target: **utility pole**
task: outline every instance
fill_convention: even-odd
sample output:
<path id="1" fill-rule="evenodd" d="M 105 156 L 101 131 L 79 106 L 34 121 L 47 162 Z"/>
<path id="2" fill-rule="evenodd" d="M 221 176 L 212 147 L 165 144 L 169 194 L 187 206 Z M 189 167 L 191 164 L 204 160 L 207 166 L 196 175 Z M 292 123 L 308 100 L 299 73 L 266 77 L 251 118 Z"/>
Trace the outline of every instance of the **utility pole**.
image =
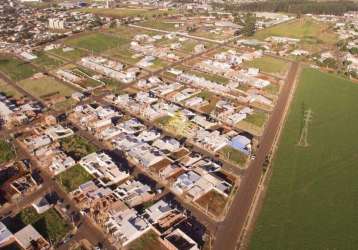
<path id="1" fill-rule="evenodd" d="M 311 123 L 313 115 L 312 111 L 313 110 L 309 109 L 304 112 L 304 126 L 301 132 L 301 135 L 298 144 L 298 146 L 306 147 L 310 145 L 308 143 L 307 141 L 308 135 L 308 131 L 309 123 Z"/>

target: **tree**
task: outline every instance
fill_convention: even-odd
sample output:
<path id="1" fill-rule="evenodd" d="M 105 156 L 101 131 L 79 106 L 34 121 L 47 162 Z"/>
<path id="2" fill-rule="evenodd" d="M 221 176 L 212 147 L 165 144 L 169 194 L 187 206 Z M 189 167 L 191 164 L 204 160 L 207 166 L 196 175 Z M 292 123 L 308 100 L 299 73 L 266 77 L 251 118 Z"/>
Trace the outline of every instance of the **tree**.
<path id="1" fill-rule="evenodd" d="M 242 30 L 242 34 L 246 36 L 253 36 L 255 34 L 256 30 L 256 16 L 254 14 L 248 13 L 244 16 L 243 24 L 244 26 Z"/>

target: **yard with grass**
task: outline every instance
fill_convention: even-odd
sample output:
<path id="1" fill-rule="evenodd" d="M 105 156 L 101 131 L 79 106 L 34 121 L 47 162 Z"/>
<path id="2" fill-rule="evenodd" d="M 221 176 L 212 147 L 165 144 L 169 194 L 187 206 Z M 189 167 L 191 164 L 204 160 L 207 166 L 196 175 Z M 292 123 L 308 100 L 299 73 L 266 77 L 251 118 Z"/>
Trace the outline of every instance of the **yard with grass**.
<path id="1" fill-rule="evenodd" d="M 270 36 L 279 36 L 295 38 L 300 39 L 304 42 L 309 43 L 320 44 L 318 43 L 335 44 L 337 37 L 328 24 L 321 22 L 316 21 L 310 18 L 302 18 L 292 22 L 288 22 L 258 31 L 255 35 L 255 38 L 263 40 Z"/>
<path id="2" fill-rule="evenodd" d="M 84 138 L 77 135 L 74 135 L 69 137 L 61 139 L 60 142 L 61 147 L 63 151 L 77 161 L 81 159 L 83 157 L 89 154 L 97 151 L 97 149 L 94 145 L 90 143 L 85 139 Z"/>
<path id="3" fill-rule="evenodd" d="M 264 73 L 275 74 L 282 76 L 287 72 L 289 64 L 285 61 L 275 58 L 268 56 L 262 56 L 264 57 L 254 59 L 254 60 L 244 62 L 244 66 L 249 67 L 257 68 Z"/>
<path id="4" fill-rule="evenodd" d="M 0 165 L 9 161 L 15 157 L 15 154 L 13 150 L 12 145 L 4 140 L 0 140 Z"/>
<path id="5" fill-rule="evenodd" d="M 64 84 L 63 84 L 54 78 L 46 76 L 43 76 L 43 77 L 31 79 L 27 79 L 20 82 L 19 81 L 19 85 L 31 94 L 39 98 L 44 98 L 53 95 L 58 95 L 62 97 L 69 97 L 74 91 L 73 89 Z"/>
<path id="6" fill-rule="evenodd" d="M 350 249 L 358 244 L 357 232 L 358 228 L 357 206 L 358 174 L 357 162 L 358 142 L 358 132 L 357 128 L 358 118 L 357 100 L 358 90 L 358 85 L 334 75 L 307 68 L 303 70 L 298 85 L 279 144 L 278 150 L 273 161 L 272 174 L 265 200 L 251 240 L 250 249 Z M 312 109 L 313 115 L 312 122 L 308 124 L 307 147 L 297 146 L 302 131 L 304 110 Z"/>
<path id="7" fill-rule="evenodd" d="M 268 118 L 268 114 L 267 113 L 263 111 L 255 110 L 253 114 L 248 116 L 245 120 L 247 122 L 259 127 L 262 127 L 264 125 Z"/>
<path id="8" fill-rule="evenodd" d="M 223 213 L 225 209 L 226 203 L 228 200 L 226 197 L 216 191 L 212 190 L 195 201 L 204 209 L 204 210 L 209 212 L 210 213 L 215 216 L 221 216 Z"/>
<path id="9" fill-rule="evenodd" d="M 13 57 L 2 55 L 0 57 L 0 71 L 14 81 L 19 81 L 30 77 L 36 73 L 38 72 L 30 63 L 23 61 Z"/>
<path id="10" fill-rule="evenodd" d="M 66 192 L 71 192 L 79 187 L 80 185 L 93 179 L 93 178 L 83 167 L 79 165 L 76 165 L 72 167 L 63 172 L 56 176 L 56 181 L 64 188 Z"/>
<path id="11" fill-rule="evenodd" d="M 51 208 L 42 214 L 38 214 L 34 208 L 30 207 L 21 211 L 16 217 L 25 225 L 31 224 L 45 239 L 50 240 L 54 244 L 58 243 L 70 230 L 72 228 L 64 220 L 54 208 Z"/>
<path id="12" fill-rule="evenodd" d="M 167 249 L 159 239 L 159 237 L 154 231 L 150 230 L 139 238 L 135 240 L 128 245 L 126 249 L 131 250 L 165 250 Z"/>
<path id="13" fill-rule="evenodd" d="M 236 164 L 238 164 L 238 167 L 244 167 L 245 164 L 248 158 L 249 157 L 240 151 L 231 147 L 232 146 L 226 146 L 219 151 L 223 158 L 228 160 Z"/>
<path id="14" fill-rule="evenodd" d="M 85 34 L 74 38 L 71 38 L 65 41 L 65 44 L 72 47 L 85 49 L 89 52 L 93 52 L 98 53 L 116 47 L 118 47 L 128 42 L 129 42 L 129 40 L 123 37 L 118 37 L 120 36 L 106 34 L 98 32 L 96 33 Z"/>

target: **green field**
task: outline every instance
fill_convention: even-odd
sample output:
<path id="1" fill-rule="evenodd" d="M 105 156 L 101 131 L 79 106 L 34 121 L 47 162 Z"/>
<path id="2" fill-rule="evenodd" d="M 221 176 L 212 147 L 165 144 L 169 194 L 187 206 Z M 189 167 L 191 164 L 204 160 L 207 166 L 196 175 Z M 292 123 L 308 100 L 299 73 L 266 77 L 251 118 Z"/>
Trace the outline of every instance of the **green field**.
<path id="1" fill-rule="evenodd" d="M 287 71 L 288 67 L 288 63 L 282 60 L 267 56 L 262 56 L 264 57 L 254 59 L 254 60 L 249 61 L 245 61 L 244 64 L 247 67 L 251 67 L 260 69 L 260 71 L 271 74 L 275 74 L 282 75 Z"/>
<path id="2" fill-rule="evenodd" d="M 19 83 L 20 86 L 29 92 L 33 95 L 39 98 L 44 98 L 42 97 L 46 96 L 54 94 L 54 95 L 69 96 L 74 92 L 74 90 L 51 77 L 41 77 L 43 78 L 33 79 L 27 79 L 20 82 Z"/>
<path id="3" fill-rule="evenodd" d="M 336 42 L 337 37 L 334 32 L 329 29 L 329 25 L 325 23 L 315 21 L 309 18 L 304 18 L 302 19 L 296 20 L 292 22 L 285 23 L 268 28 L 259 31 L 255 34 L 255 38 L 262 40 L 270 36 L 282 36 L 301 39 L 308 43 L 325 43 L 332 44 Z"/>
<path id="4" fill-rule="evenodd" d="M 18 99 L 24 96 L 11 85 L 8 84 L 1 80 L 0 81 L 0 92 L 2 92 L 6 94 L 7 96 L 12 97 Z"/>
<path id="5" fill-rule="evenodd" d="M 33 60 L 33 63 L 37 65 L 46 69 L 46 70 L 50 70 L 58 67 L 62 65 L 63 63 L 63 61 L 56 58 L 43 52 L 39 52 L 35 54 L 39 57 L 37 59 Z"/>
<path id="6" fill-rule="evenodd" d="M 154 10 L 142 8 L 112 8 L 106 9 L 108 8 L 88 8 L 86 9 L 81 9 L 81 12 L 92 13 L 100 15 L 114 17 L 118 18 L 127 17 L 132 17 L 139 16 L 151 18 L 149 17 L 155 17 L 159 15 L 164 15 L 174 13 L 176 12 L 172 10 Z"/>
<path id="7" fill-rule="evenodd" d="M 0 140 L 0 164 L 6 163 L 7 162 L 15 157 L 15 154 L 12 148 L 12 145 L 7 142 L 3 140 Z"/>
<path id="8" fill-rule="evenodd" d="M 31 224 L 45 239 L 50 240 L 54 244 L 60 241 L 70 230 L 70 225 L 66 224 L 65 222 L 54 208 L 51 208 L 42 214 L 37 214 L 36 210 L 30 207 L 21 211 L 16 217 L 25 225 Z"/>
<path id="9" fill-rule="evenodd" d="M 70 192 L 78 188 L 80 185 L 93 179 L 93 177 L 88 173 L 86 171 L 83 167 L 79 165 L 76 165 L 56 176 L 56 181 L 68 192 Z"/>
<path id="10" fill-rule="evenodd" d="M 129 41 L 125 38 L 114 35 L 110 35 L 102 33 L 92 33 L 73 38 L 71 38 L 66 41 L 66 45 L 87 50 L 92 53 L 92 51 L 97 53 L 102 52 L 109 49 L 120 46 L 128 42 Z"/>
<path id="11" fill-rule="evenodd" d="M 264 204 L 251 240 L 250 249 L 349 249 L 354 249 L 358 244 L 357 232 L 358 228 L 357 206 L 358 176 L 357 162 L 358 158 L 358 132 L 357 128 L 358 118 L 357 100 L 358 86 L 347 80 L 311 69 L 305 69 L 302 74 L 299 83 L 279 145 L 278 151 L 273 162 L 273 172 Z M 313 113 L 313 119 L 308 128 L 308 147 L 297 146 L 303 123 L 303 110 L 311 109 Z"/>
<path id="12" fill-rule="evenodd" d="M 246 155 L 240 151 L 230 146 L 226 146 L 219 151 L 219 152 L 222 156 L 224 158 L 234 163 L 239 165 L 239 167 L 243 167 L 246 162 L 248 158 L 247 155 Z"/>
<path id="13" fill-rule="evenodd" d="M 75 49 L 75 47 L 73 51 L 70 51 L 64 52 L 62 48 L 58 48 L 60 49 L 54 49 L 47 52 L 47 53 L 51 55 L 52 54 L 64 60 L 70 61 L 72 62 L 80 60 L 83 57 L 89 54 L 85 51 L 80 49 Z"/>
<path id="14" fill-rule="evenodd" d="M 15 81 L 19 81 L 27 78 L 38 72 L 35 68 L 28 63 L 20 60 L 19 59 L 7 56 L 0 56 L 0 71 L 4 73 L 6 75 L 11 79 Z"/>

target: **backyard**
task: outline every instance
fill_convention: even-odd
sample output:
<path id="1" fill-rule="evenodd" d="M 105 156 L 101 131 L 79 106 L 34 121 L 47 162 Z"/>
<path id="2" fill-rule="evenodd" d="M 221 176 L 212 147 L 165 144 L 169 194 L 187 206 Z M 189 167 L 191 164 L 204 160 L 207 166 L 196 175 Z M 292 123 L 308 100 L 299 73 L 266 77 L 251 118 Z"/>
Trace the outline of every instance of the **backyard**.
<path id="1" fill-rule="evenodd" d="M 358 137 L 357 125 L 358 121 L 358 111 L 356 102 L 358 91 L 358 85 L 337 76 L 310 69 L 304 69 L 294 98 L 272 167 L 273 171 L 266 197 L 251 240 L 250 249 L 349 249 L 358 244 L 358 239 L 356 235 L 358 228 L 357 206 L 358 198 L 356 194 L 358 189 L 358 171 L 357 167 Z M 303 116 L 306 110 L 311 110 L 313 114 L 312 120 L 307 127 L 308 134 L 302 137 L 307 140 L 308 147 L 298 146 L 298 142 L 302 134 L 304 121 Z"/>

